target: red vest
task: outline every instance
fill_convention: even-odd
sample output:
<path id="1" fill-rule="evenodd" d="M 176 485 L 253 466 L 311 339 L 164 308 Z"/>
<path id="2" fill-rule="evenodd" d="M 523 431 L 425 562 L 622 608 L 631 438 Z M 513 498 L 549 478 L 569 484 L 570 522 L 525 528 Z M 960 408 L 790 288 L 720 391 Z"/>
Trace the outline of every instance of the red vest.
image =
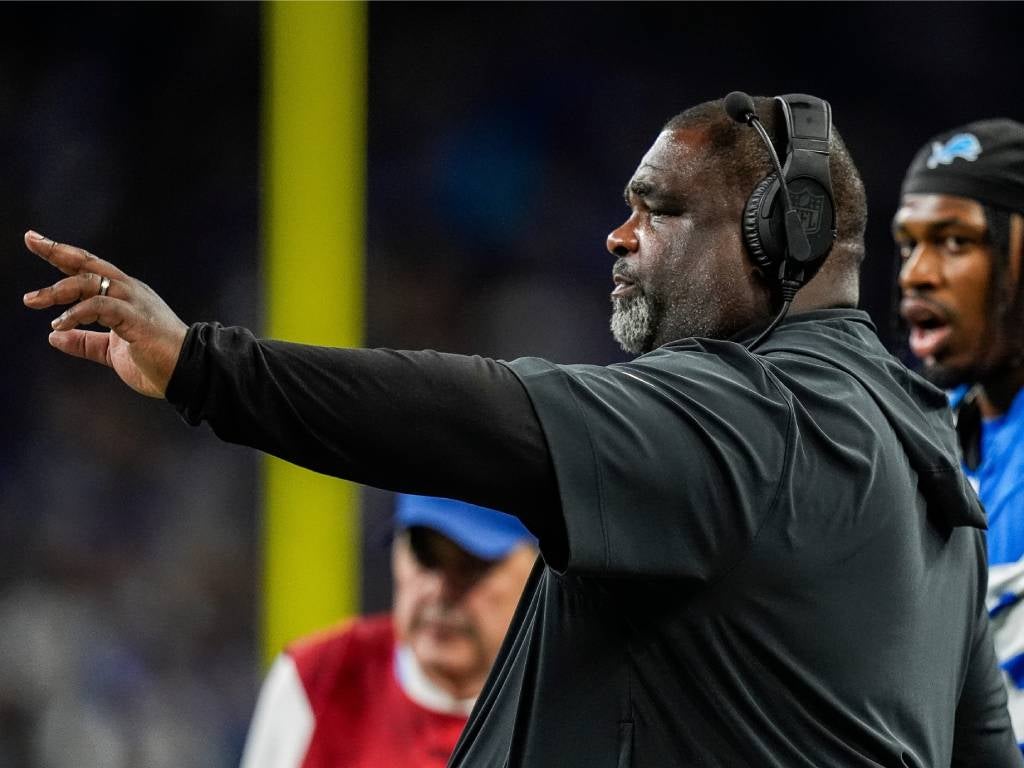
<path id="1" fill-rule="evenodd" d="M 399 687 L 394 666 L 395 644 L 392 621 L 388 614 L 354 620 L 300 641 L 286 650 L 294 660 L 315 720 L 314 732 L 301 768 L 444 768 L 466 721 L 465 717 L 431 711 L 412 701 Z"/>

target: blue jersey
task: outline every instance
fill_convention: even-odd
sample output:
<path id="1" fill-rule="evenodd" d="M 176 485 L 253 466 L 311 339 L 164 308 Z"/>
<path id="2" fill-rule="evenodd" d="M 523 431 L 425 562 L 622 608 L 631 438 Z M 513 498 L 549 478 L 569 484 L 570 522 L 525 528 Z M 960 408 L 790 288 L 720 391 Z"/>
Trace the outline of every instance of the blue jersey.
<path id="1" fill-rule="evenodd" d="M 977 484 L 979 495 L 987 511 L 988 523 L 988 546 L 990 567 L 1019 561 L 1024 554 L 1024 388 L 1016 396 L 1008 412 L 994 419 L 983 421 L 981 428 L 981 462 L 974 472 L 967 472 L 971 480 Z"/>
<path id="2" fill-rule="evenodd" d="M 989 566 L 988 603 L 997 655 L 1006 678 L 1010 714 L 1018 740 L 1024 749 L 1024 474 L 1024 388 L 1015 397 L 1009 410 L 1001 416 L 981 422 L 978 436 L 980 461 L 974 468 L 964 465 L 965 472 L 978 493 L 987 513 Z M 951 403 L 957 407 L 966 393 L 966 387 L 950 393 Z"/>

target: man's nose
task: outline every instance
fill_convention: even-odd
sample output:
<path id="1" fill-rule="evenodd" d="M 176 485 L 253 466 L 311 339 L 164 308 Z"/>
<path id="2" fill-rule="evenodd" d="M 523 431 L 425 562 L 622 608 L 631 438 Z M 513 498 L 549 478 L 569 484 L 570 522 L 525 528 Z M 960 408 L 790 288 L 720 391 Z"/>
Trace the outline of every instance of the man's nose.
<path id="1" fill-rule="evenodd" d="M 902 291 L 935 289 L 942 283 L 942 267 L 941 258 L 927 242 L 922 241 L 916 244 L 911 253 L 902 266 L 899 277 L 899 283 Z"/>
<path id="2" fill-rule="evenodd" d="M 634 216 L 631 215 L 626 221 L 608 235 L 606 241 L 606 249 L 613 255 L 620 258 L 636 252 L 639 248 L 639 244 L 635 229 Z"/>

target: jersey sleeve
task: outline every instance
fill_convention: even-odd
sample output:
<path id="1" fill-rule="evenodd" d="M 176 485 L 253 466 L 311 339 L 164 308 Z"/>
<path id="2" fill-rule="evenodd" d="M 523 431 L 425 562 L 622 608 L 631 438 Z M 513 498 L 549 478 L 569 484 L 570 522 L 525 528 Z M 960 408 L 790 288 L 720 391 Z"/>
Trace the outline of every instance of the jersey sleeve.
<path id="1" fill-rule="evenodd" d="M 240 768 L 302 768 L 315 726 L 315 718 L 294 661 L 288 654 L 281 654 L 274 662 L 263 684 L 247 737 Z"/>
<path id="2" fill-rule="evenodd" d="M 516 515 L 541 539 L 560 535 L 554 478 L 540 426 L 521 383 L 506 366 L 488 358 L 423 351 L 332 348 L 261 339 L 244 329 L 200 322 L 190 328 L 167 390 L 167 399 L 190 425 L 206 423 L 224 440 L 253 447 L 318 472 L 394 491 L 455 498 Z"/>
<path id="3" fill-rule="evenodd" d="M 524 383 L 544 431 L 554 466 L 566 533 L 566 549 L 558 553 L 542 548 L 549 563 L 559 570 L 707 580 L 743 555 L 782 491 L 790 456 L 791 409 L 781 389 L 756 359 L 737 345 L 724 345 L 712 353 L 658 351 L 627 364 L 607 366 L 558 366 L 539 359 L 522 359 L 509 364 Z"/>

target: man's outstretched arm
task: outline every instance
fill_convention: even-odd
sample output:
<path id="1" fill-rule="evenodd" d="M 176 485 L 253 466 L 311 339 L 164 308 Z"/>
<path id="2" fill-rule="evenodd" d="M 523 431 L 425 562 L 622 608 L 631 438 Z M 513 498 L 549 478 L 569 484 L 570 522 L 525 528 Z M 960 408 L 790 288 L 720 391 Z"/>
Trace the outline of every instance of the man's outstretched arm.
<path id="1" fill-rule="evenodd" d="M 63 352 L 112 367 L 124 382 L 143 395 L 168 398 L 191 424 L 207 421 L 222 439 L 255 447 L 311 469 L 387 489 L 454 497 L 517 514 L 543 540 L 561 528 L 556 483 L 547 444 L 524 387 L 506 366 L 484 358 L 426 352 L 325 348 L 256 339 L 248 330 L 201 323 L 189 329 L 149 287 L 83 250 L 29 232 L 25 239 L 27 247 L 69 276 L 53 285 L 26 295 L 24 304 L 35 309 L 71 305 L 54 323 L 49 343 Z M 95 323 L 109 328 L 110 332 L 84 331 L 77 326 Z M 109 281 L 106 295 L 100 295 L 104 277 Z"/>
<path id="2" fill-rule="evenodd" d="M 525 516 L 532 510 L 558 504 L 548 449 L 529 398 L 517 377 L 504 365 L 487 358 L 422 351 L 329 348 L 258 339 L 246 329 L 200 323 L 191 327 L 165 396 L 191 424 L 206 422 L 225 440 L 255 447 L 317 471 L 392 490 L 454 497 Z"/>

